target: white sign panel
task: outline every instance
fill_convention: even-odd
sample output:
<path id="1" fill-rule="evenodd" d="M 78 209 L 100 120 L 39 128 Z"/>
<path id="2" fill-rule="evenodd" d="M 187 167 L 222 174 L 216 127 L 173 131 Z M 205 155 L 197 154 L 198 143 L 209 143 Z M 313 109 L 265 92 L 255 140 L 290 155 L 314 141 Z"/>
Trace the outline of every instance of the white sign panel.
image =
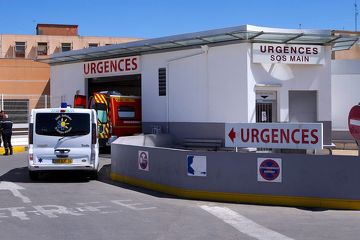
<path id="1" fill-rule="evenodd" d="M 136 74 L 140 73 L 140 56 L 131 56 L 127 57 L 113 59 L 109 59 L 101 60 L 97 61 L 85 62 L 83 66 L 83 73 L 85 78 L 94 77 L 110 76 L 125 75 Z"/>
<path id="2" fill-rule="evenodd" d="M 281 158 L 258 158 L 257 161 L 257 180 L 261 182 L 278 182 L 278 183 L 282 182 L 282 165 Z"/>
<path id="3" fill-rule="evenodd" d="M 236 124 L 229 123 L 225 123 L 225 147 L 248 147 L 294 149 L 323 149 L 323 127 L 322 123 L 234 123 Z"/>
<path id="4" fill-rule="evenodd" d="M 187 158 L 187 170 L 188 168 L 187 175 L 190 176 L 198 176 L 203 177 L 207 176 L 206 161 L 206 156 L 202 156 L 188 155 Z"/>
<path id="5" fill-rule="evenodd" d="M 148 151 L 138 151 L 138 166 L 139 170 L 148 171 L 149 171 L 149 155 Z"/>
<path id="6" fill-rule="evenodd" d="M 303 45 L 281 44 L 253 43 L 252 53 L 253 63 L 274 63 L 297 64 L 325 64 L 325 49 L 323 46 L 311 45 Z"/>

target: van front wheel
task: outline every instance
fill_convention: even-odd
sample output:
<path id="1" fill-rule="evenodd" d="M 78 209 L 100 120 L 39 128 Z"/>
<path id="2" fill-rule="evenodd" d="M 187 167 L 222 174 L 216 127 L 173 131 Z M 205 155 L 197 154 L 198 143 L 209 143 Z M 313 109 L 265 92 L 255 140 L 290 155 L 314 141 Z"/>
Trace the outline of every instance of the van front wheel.
<path id="1" fill-rule="evenodd" d="M 39 173 L 35 171 L 29 171 L 29 176 L 31 180 L 38 180 L 39 176 Z"/>

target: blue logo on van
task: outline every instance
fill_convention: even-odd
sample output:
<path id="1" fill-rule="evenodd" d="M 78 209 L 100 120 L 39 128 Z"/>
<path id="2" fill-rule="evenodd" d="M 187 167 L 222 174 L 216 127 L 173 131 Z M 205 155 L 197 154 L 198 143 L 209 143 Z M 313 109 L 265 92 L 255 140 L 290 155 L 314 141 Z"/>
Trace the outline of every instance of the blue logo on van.
<path id="1" fill-rule="evenodd" d="M 55 118 L 55 122 L 56 120 L 57 122 L 55 129 L 58 133 L 64 134 L 70 132 L 72 130 L 71 123 L 72 118 L 69 116 L 65 114 L 61 114 Z"/>

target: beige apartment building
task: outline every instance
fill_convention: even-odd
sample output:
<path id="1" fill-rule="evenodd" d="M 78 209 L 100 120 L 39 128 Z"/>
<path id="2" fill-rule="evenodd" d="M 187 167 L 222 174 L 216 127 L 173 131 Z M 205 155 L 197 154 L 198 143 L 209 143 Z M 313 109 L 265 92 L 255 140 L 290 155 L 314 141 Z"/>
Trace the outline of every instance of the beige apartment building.
<path id="1" fill-rule="evenodd" d="M 42 107 L 49 106 L 51 100 L 50 95 L 50 66 L 45 63 L 37 62 L 38 59 L 45 58 L 54 53 L 108 45 L 133 41 L 140 40 L 139 38 L 107 37 L 88 37 L 78 35 L 78 25 L 38 24 L 36 28 L 36 35 L 28 35 L 0 34 L 0 109 L 3 109 L 11 115 L 15 122 L 27 122 L 27 117 L 30 110 L 35 107 Z"/>
<path id="2" fill-rule="evenodd" d="M 345 59 L 350 60 L 356 60 L 360 59 L 360 44 L 358 41 L 357 43 L 356 43 L 349 49 L 341 50 L 332 52 L 332 59 L 337 60 Z M 358 37 L 359 39 L 360 35 L 360 32 L 351 31 L 337 30 L 336 30 L 332 32 L 334 33 L 332 34 L 340 36 L 343 35 Z"/>

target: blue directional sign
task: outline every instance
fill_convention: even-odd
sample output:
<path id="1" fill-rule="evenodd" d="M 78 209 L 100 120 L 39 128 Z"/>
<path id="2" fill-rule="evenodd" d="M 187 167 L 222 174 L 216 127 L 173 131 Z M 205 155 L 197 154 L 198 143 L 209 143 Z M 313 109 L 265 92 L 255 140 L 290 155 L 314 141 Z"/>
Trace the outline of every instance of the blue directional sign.
<path id="1" fill-rule="evenodd" d="M 206 161 L 206 156 L 202 156 L 188 155 L 187 158 L 187 175 L 190 176 L 203 176 L 201 177 L 207 176 Z"/>

